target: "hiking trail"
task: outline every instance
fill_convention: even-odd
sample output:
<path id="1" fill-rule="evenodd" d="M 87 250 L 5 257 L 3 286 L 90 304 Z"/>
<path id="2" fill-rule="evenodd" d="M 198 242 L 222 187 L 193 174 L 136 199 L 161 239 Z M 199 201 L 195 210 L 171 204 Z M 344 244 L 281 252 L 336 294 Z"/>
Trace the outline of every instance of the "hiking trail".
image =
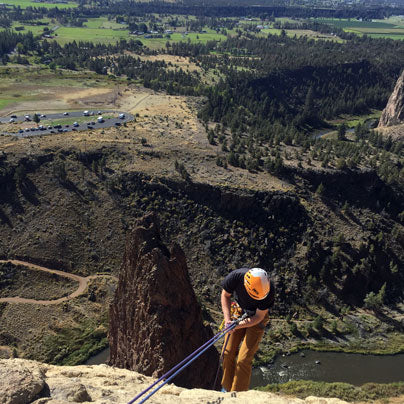
<path id="1" fill-rule="evenodd" d="M 110 275 L 92 275 L 84 277 L 59 270 L 51 269 L 35 264 L 24 261 L 11 259 L 9 260 L 0 260 L 0 263 L 10 263 L 16 265 L 21 265 L 31 270 L 38 270 L 68 278 L 78 282 L 78 288 L 74 292 L 67 296 L 52 300 L 40 300 L 30 299 L 18 297 L 0 298 L 0 302 L 13 303 L 26 303 L 46 305 L 52 305 L 61 303 L 72 299 L 79 296 L 84 293 L 87 288 L 88 284 L 90 280 L 102 277 L 108 277 L 113 278 L 117 280 L 116 276 Z"/>

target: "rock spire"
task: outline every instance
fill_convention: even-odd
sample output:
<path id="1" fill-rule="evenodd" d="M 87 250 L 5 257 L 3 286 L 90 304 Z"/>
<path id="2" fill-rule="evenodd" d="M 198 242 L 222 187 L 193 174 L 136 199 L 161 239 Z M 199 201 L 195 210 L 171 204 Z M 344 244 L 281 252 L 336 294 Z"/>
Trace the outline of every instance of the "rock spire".
<path id="1" fill-rule="evenodd" d="M 158 220 L 153 214 L 148 214 L 138 221 L 136 226 L 127 240 L 123 263 L 119 276 L 118 286 L 110 310 L 110 327 L 109 331 L 110 353 L 110 365 L 137 371 L 148 376 L 159 377 L 165 373 L 213 336 L 211 328 L 203 324 L 201 309 L 191 285 L 184 253 L 177 244 L 167 248 L 163 243 L 160 236 Z M 210 348 L 187 369 L 173 379 L 173 383 L 185 387 L 212 388 L 218 364 L 219 354 L 215 348 Z"/>
<path id="2" fill-rule="evenodd" d="M 379 123 L 378 128 L 385 127 L 401 124 L 404 123 L 404 69 L 398 80 L 385 108 L 382 113 Z"/>

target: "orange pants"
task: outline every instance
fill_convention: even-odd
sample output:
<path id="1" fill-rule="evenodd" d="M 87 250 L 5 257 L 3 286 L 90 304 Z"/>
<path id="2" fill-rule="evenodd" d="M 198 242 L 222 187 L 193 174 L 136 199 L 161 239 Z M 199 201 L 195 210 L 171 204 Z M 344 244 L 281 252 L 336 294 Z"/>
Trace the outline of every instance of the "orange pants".
<path id="1" fill-rule="evenodd" d="M 252 362 L 264 333 L 265 327 L 269 320 L 268 314 L 262 322 L 254 326 L 235 330 L 234 332 L 225 336 L 225 344 L 228 337 L 228 340 L 223 358 L 223 368 L 222 387 L 229 391 L 247 391 L 249 388 L 252 369 Z"/>

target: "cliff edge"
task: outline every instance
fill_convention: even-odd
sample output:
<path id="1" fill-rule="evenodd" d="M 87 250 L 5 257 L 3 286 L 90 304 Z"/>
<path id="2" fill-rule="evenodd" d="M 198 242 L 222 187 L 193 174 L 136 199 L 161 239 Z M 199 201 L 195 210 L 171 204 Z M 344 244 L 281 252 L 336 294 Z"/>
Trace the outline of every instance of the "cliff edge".
<path id="1" fill-rule="evenodd" d="M 91 402 L 95 404 L 116 403 L 127 403 L 152 383 L 154 379 L 129 370 L 110 367 L 106 365 L 86 366 L 57 366 L 21 359 L 5 359 L 0 361 L 0 404 L 57 404 Z M 324 398 L 308 397 L 304 399 L 282 397 L 271 393 L 252 391 L 236 393 L 222 393 L 210 390 L 195 389 L 189 390 L 172 385 L 166 385 L 146 402 L 157 404 L 176 404 L 205 404 L 212 403 L 235 404 L 346 404 L 346 402 L 335 398 Z"/>

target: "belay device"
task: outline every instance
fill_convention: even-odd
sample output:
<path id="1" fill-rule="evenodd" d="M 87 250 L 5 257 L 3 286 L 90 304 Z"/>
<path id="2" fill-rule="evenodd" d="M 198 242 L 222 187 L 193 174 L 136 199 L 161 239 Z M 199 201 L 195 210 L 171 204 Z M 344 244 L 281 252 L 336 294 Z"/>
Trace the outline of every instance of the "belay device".
<path id="1" fill-rule="evenodd" d="M 148 394 L 137 403 L 142 404 L 147 400 L 166 384 L 170 381 L 187 367 L 207 350 L 228 332 L 235 328 L 239 323 L 241 321 L 248 317 L 247 314 L 245 314 L 239 318 L 235 320 L 228 326 L 222 330 L 218 333 L 212 338 L 200 347 L 179 363 L 162 376 L 155 382 L 148 387 L 127 403 L 132 404 L 139 399 L 148 392 Z M 150 392 L 149 391 L 152 389 L 154 389 Z M 158 383 L 163 382 L 160 384 Z M 154 386 L 159 385 L 156 387 Z"/>

